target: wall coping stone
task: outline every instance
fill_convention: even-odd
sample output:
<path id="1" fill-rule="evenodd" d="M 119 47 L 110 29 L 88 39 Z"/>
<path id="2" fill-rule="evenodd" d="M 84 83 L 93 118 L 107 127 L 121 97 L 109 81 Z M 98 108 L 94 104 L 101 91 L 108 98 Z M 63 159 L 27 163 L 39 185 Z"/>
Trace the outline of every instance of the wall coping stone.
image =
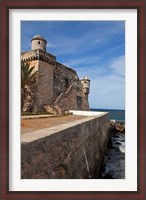
<path id="1" fill-rule="evenodd" d="M 100 112 L 92 111 L 88 111 L 74 110 L 69 110 L 70 113 L 73 113 L 73 115 L 79 115 L 92 116 L 101 116 L 101 114 L 106 114 L 109 112 Z"/>
<path id="2" fill-rule="evenodd" d="M 67 123 L 52 127 L 43 129 L 39 129 L 39 130 L 26 133 L 21 135 L 21 143 L 33 142 L 34 141 L 50 136 L 53 134 L 60 132 L 66 129 L 69 129 L 70 128 L 86 122 L 103 116 L 109 114 L 106 112 L 98 112 L 98 114 L 90 116 L 88 114 L 88 117 L 83 119 L 77 120 L 76 121 Z"/>

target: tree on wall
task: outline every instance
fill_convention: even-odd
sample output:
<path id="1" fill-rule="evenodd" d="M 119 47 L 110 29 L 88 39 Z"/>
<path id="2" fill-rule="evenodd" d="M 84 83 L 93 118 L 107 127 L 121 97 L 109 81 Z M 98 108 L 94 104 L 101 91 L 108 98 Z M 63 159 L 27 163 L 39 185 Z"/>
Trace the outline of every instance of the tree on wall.
<path id="1" fill-rule="evenodd" d="M 31 91 L 36 90 L 36 84 L 39 77 L 40 77 L 38 73 L 38 69 L 37 71 L 34 71 L 34 66 L 32 67 L 31 68 L 27 62 L 26 65 L 23 61 L 21 64 L 21 111 L 25 112 L 29 111 L 28 112 L 32 111 L 33 103 L 33 92 Z"/>

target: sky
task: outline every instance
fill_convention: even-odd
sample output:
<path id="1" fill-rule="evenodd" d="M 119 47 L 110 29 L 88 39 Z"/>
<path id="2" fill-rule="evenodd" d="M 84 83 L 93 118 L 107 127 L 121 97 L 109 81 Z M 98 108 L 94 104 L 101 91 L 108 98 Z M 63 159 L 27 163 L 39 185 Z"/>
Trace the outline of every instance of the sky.
<path id="1" fill-rule="evenodd" d="M 47 49 L 46 51 L 56 56 L 57 61 L 63 64 L 76 70 L 79 77 L 81 80 L 86 75 L 91 81 L 89 99 L 90 108 L 94 108 L 97 109 L 101 108 L 106 109 L 125 109 L 125 21 L 21 21 L 21 52 L 31 50 L 31 40 L 34 36 L 38 34 L 43 36 L 47 41 Z"/>

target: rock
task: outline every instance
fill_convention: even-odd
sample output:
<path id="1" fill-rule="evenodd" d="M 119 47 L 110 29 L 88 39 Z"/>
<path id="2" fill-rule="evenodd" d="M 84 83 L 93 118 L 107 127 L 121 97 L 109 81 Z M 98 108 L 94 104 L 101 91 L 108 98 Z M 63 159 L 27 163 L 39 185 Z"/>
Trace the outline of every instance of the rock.
<path id="1" fill-rule="evenodd" d="M 116 124 L 115 122 L 115 127 L 117 131 L 122 132 L 124 132 L 125 128 L 125 127 L 122 122 L 117 122 Z"/>
<path id="2" fill-rule="evenodd" d="M 119 152 L 120 151 L 118 147 L 116 147 L 115 150 L 117 152 Z"/>
<path id="3" fill-rule="evenodd" d="M 102 178 L 105 179 L 113 179 L 113 176 L 111 174 L 107 174 Z"/>
<path id="4" fill-rule="evenodd" d="M 110 123 L 110 131 L 111 133 L 124 132 L 125 131 L 125 127 L 123 123 L 118 121 L 117 123 L 115 120 L 111 120 Z"/>
<path id="5" fill-rule="evenodd" d="M 115 125 L 115 120 L 110 120 L 110 125 L 113 126 Z"/>
<path id="6" fill-rule="evenodd" d="M 120 145 L 122 144 L 119 142 L 115 142 L 115 144 Z"/>
<path id="7" fill-rule="evenodd" d="M 24 91 L 22 96 L 23 96 L 21 101 L 23 102 L 22 105 L 22 112 L 32 112 L 33 106 L 33 94 L 29 86 L 25 86 Z"/>
<path id="8" fill-rule="evenodd" d="M 111 138 L 109 138 L 107 145 L 108 150 L 109 149 L 113 149 L 114 147 L 113 148 L 113 143 Z"/>
<path id="9" fill-rule="evenodd" d="M 119 135 L 116 135 L 117 131 L 114 135 L 114 138 L 119 138 Z"/>

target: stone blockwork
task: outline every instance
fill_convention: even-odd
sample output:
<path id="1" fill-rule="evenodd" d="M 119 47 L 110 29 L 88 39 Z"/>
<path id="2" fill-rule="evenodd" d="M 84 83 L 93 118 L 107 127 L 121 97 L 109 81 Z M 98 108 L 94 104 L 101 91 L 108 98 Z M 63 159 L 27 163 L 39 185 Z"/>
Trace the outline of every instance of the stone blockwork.
<path id="1" fill-rule="evenodd" d="M 37 99 L 38 107 L 41 107 L 41 105 L 50 104 L 52 103 L 53 93 L 53 76 L 54 72 L 53 65 L 48 63 L 41 60 L 39 62 L 39 74 L 40 78 L 38 80 L 38 85 L 37 83 L 38 88 Z"/>
<path id="2" fill-rule="evenodd" d="M 65 113 L 64 112 L 71 109 L 74 110 L 77 108 L 80 110 L 89 110 L 89 106 L 87 97 L 85 96 L 87 95 L 84 95 L 81 84 L 80 82 L 75 82 L 74 84 L 73 82 L 65 93 L 61 93 L 61 94 L 56 100 L 54 103 L 54 107 L 59 109 L 60 108 L 62 109 L 58 112 L 61 114 L 62 114 L 61 112 Z"/>
<path id="3" fill-rule="evenodd" d="M 66 128 L 63 128 L 63 125 L 57 126 L 57 129 L 54 127 L 39 131 L 26 134 L 25 133 L 21 139 L 22 142 L 21 147 L 21 177 L 24 179 L 72 179 L 95 178 L 98 174 L 101 163 L 108 139 L 109 135 L 109 124 L 108 115 L 109 114 L 105 113 L 98 116 L 91 116 L 86 118 L 64 126 Z"/>
<path id="4" fill-rule="evenodd" d="M 89 110 L 88 96 L 89 92 L 89 88 L 86 87 L 90 85 L 86 83 L 91 81 L 87 79 L 81 82 L 75 70 L 72 69 L 56 61 L 56 57 L 51 54 L 46 52 L 46 46 L 47 41 L 40 35 L 35 35 L 32 40 L 32 51 L 23 52 L 21 55 L 21 62 L 28 63 L 30 67 L 35 66 L 35 71 L 39 70 L 39 75 L 42 75 L 38 80 L 37 89 L 33 97 L 34 106 L 33 110 L 38 111 L 45 111 L 46 107 L 52 107 L 55 111 L 57 113 L 63 114 L 65 110 L 74 109 L 78 110 L 80 109 L 85 110 Z"/>
<path id="5" fill-rule="evenodd" d="M 72 83 L 80 81 L 79 80 L 79 79 L 77 75 L 76 71 L 57 62 L 56 63 L 54 73 L 54 96 L 57 98 L 61 93 L 66 91 L 70 86 Z"/>

